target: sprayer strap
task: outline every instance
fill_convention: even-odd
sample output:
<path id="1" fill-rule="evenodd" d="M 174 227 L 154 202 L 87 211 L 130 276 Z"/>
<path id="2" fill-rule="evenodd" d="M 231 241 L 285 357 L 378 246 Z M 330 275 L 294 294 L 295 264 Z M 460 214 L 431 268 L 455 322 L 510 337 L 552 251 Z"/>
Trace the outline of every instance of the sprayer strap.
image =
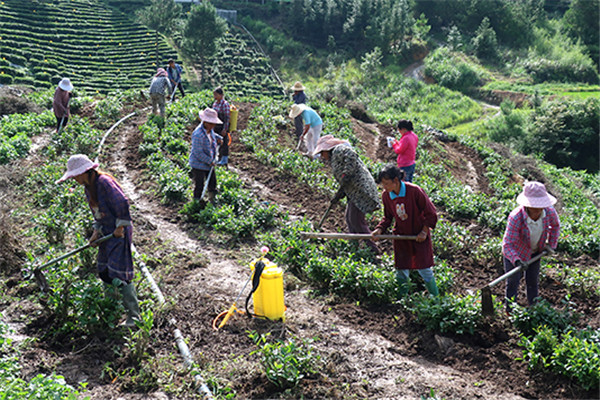
<path id="1" fill-rule="evenodd" d="M 260 260 L 255 263 L 255 267 L 253 276 L 252 281 L 252 290 L 248 295 L 246 299 L 245 306 L 246 314 L 250 319 L 254 314 L 250 312 L 248 307 L 249 301 L 253 293 L 257 290 L 260 283 L 260 279 L 265 266 L 264 261 Z"/>

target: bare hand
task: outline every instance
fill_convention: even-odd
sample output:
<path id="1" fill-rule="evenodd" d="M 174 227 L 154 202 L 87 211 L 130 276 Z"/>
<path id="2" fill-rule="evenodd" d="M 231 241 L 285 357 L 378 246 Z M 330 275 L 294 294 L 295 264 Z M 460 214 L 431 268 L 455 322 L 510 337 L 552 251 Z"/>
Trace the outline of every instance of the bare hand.
<path id="1" fill-rule="evenodd" d="M 428 234 L 426 232 L 422 231 L 417 235 L 416 240 L 418 242 L 422 242 L 426 240 Z"/>
<path id="2" fill-rule="evenodd" d="M 113 233 L 114 237 L 119 238 L 123 237 L 124 235 L 124 226 L 118 226 Z"/>
<path id="3" fill-rule="evenodd" d="M 372 239 L 373 241 L 377 241 L 380 239 L 377 236 L 381 235 L 381 229 L 377 229 L 372 232 L 371 233 Z"/>
<path id="4" fill-rule="evenodd" d="M 89 244 L 93 247 L 97 247 L 98 245 L 99 244 L 95 243 L 96 241 L 99 237 L 99 231 L 95 230 L 94 231 L 92 235 L 89 240 Z"/>

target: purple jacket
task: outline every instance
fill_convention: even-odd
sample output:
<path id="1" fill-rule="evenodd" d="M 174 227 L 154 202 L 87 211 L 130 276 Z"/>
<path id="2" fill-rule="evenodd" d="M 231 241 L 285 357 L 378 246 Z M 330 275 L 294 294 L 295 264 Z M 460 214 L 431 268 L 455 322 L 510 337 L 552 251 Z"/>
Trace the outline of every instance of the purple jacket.
<path id="1" fill-rule="evenodd" d="M 53 109 L 54 113 L 57 118 L 61 118 L 65 116 L 68 118 L 70 115 L 70 111 L 68 105 L 69 100 L 70 96 L 70 93 L 64 90 L 59 87 L 57 87 L 54 94 L 53 103 Z"/>

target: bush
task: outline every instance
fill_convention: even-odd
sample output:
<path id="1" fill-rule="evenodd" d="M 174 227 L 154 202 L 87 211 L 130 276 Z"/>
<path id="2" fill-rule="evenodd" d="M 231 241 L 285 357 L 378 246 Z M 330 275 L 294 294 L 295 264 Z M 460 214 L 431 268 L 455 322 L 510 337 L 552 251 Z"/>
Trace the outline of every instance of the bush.
<path id="1" fill-rule="evenodd" d="M 514 304 L 510 318 L 514 326 L 523 334 L 529 336 L 533 334 L 541 326 L 545 326 L 558 334 L 563 332 L 570 326 L 576 323 L 578 319 L 578 315 L 574 313 L 569 309 L 562 310 L 558 310 L 545 300 L 542 299 L 530 307 L 522 307 Z"/>
<path id="2" fill-rule="evenodd" d="M 454 90 L 463 91 L 463 92 L 480 83 L 480 76 L 476 69 L 467 61 L 466 56 L 453 52 L 448 47 L 440 47 L 432 52 L 425 60 L 425 74 L 433 78 L 438 84 Z"/>
<path id="3" fill-rule="evenodd" d="M 460 334 L 474 334 L 475 330 L 480 326 L 482 319 L 479 300 L 478 296 L 472 295 L 462 296 L 451 294 L 441 296 L 431 297 L 428 295 L 416 295 L 408 300 L 408 309 L 414 314 L 418 322 L 424 324 L 427 329 L 442 332 L 442 333 L 449 332 Z"/>

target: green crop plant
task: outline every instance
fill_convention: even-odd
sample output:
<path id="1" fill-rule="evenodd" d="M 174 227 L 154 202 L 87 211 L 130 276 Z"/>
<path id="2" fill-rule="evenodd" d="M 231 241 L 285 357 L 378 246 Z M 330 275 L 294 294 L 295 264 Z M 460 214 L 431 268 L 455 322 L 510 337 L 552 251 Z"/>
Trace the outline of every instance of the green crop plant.
<path id="1" fill-rule="evenodd" d="M 523 334 L 528 336 L 533 334 L 535 329 L 543 325 L 551 329 L 558 334 L 563 332 L 571 326 L 575 325 L 579 318 L 579 315 L 569 308 L 568 303 L 566 308 L 561 310 L 553 308 L 546 300 L 542 299 L 531 306 L 526 308 L 518 305 L 514 305 L 510 318 L 514 326 Z"/>
<path id="2" fill-rule="evenodd" d="M 312 346 L 312 340 L 302 339 L 293 336 L 284 341 L 282 340 L 269 341 L 269 334 L 263 335 L 253 332 L 249 332 L 248 334 L 258 348 L 250 354 L 259 354 L 264 373 L 269 381 L 282 390 L 294 387 L 298 385 L 302 379 L 319 371 L 320 356 Z"/>
<path id="3" fill-rule="evenodd" d="M 108 128 L 112 125 L 118 120 L 123 106 L 119 98 L 115 96 L 111 96 L 102 99 L 97 102 L 94 111 L 94 117 L 96 120 L 95 122 L 97 126 L 104 129 Z"/>
<path id="4" fill-rule="evenodd" d="M 460 295 L 450 294 L 433 297 L 428 295 L 416 294 L 407 300 L 407 308 L 415 315 L 417 322 L 424 324 L 428 330 L 437 331 L 444 333 L 448 332 L 460 334 L 474 334 L 476 330 L 480 327 L 482 320 L 480 299 L 474 295 L 458 296 Z"/>
<path id="5" fill-rule="evenodd" d="M 597 389 L 600 382 L 600 330 L 585 329 L 577 332 L 569 330 L 561 334 L 547 325 L 541 325 L 533 330 L 531 337 L 522 333 L 519 343 L 524 349 L 521 359 L 527 362 L 530 369 L 541 370 L 549 370 L 573 379 L 586 390 Z"/>
<path id="6" fill-rule="evenodd" d="M 590 298 L 594 296 L 600 296 L 600 268 L 596 266 L 580 267 L 573 265 L 556 265 L 555 269 L 557 275 L 557 279 L 565 285 L 571 294 L 576 294 L 585 298 Z"/>

